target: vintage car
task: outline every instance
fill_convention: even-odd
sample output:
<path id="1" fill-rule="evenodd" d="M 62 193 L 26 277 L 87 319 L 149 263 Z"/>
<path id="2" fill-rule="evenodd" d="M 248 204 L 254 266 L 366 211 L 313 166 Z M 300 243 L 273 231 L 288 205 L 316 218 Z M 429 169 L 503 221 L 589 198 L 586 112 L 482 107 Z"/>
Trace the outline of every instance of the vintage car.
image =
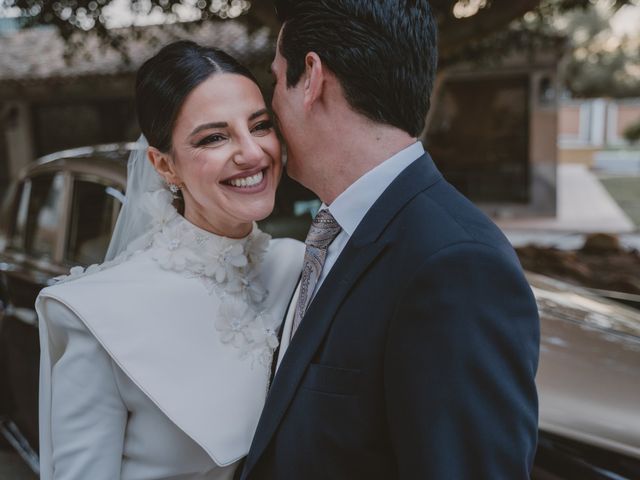
<path id="1" fill-rule="evenodd" d="M 36 473 L 38 468 L 37 390 L 38 386 L 38 322 L 33 305 L 39 290 L 52 282 L 53 277 L 67 273 L 70 267 L 101 262 L 122 201 L 126 180 L 126 159 L 134 144 L 118 144 L 61 152 L 44 157 L 27 168 L 6 194 L 0 220 L 0 431 Z M 640 311 L 598 296 L 586 290 L 539 275 L 527 274 L 540 310 L 542 326 L 540 367 L 537 379 L 540 398 L 540 437 L 533 478 L 537 480 L 640 479 Z M 274 214 L 260 226 L 272 235 L 304 238 L 313 213 L 321 203 L 310 193 L 285 177 L 279 191 Z"/>

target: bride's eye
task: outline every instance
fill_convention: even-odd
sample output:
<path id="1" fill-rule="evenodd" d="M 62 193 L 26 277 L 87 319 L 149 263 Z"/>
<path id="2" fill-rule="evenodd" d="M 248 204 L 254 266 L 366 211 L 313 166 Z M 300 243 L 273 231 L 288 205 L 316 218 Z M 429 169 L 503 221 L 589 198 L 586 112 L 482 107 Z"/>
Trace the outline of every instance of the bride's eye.
<path id="1" fill-rule="evenodd" d="M 273 122 L 270 120 L 265 120 L 260 122 L 253 127 L 251 131 L 254 135 L 265 135 L 269 133 L 273 128 Z"/>
<path id="2" fill-rule="evenodd" d="M 197 146 L 202 146 L 206 145 L 219 143 L 225 140 L 227 138 L 220 134 L 212 134 L 206 137 L 205 137 L 197 143 Z"/>

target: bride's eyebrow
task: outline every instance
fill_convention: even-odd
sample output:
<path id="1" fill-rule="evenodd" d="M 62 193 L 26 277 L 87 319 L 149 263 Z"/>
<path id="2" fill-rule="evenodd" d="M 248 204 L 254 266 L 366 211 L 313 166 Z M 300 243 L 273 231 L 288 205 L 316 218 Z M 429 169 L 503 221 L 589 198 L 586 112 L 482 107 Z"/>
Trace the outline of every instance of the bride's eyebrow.
<path id="1" fill-rule="evenodd" d="M 270 113 L 266 107 L 255 112 L 249 116 L 248 120 L 251 121 L 263 115 L 268 114 Z"/>
<path id="2" fill-rule="evenodd" d="M 226 122 L 210 122 L 212 123 L 208 123 L 200 125 L 193 130 L 190 134 L 191 137 L 204 130 L 220 128 L 224 128 L 228 127 L 228 123 Z"/>
<path id="3" fill-rule="evenodd" d="M 191 132 L 189 136 L 191 137 L 204 130 L 220 128 L 225 128 L 229 126 L 227 122 L 212 122 L 210 123 L 202 124 L 197 127 Z M 265 114 L 269 113 L 268 109 L 264 108 L 251 114 L 248 119 L 250 121 L 255 119 Z"/>

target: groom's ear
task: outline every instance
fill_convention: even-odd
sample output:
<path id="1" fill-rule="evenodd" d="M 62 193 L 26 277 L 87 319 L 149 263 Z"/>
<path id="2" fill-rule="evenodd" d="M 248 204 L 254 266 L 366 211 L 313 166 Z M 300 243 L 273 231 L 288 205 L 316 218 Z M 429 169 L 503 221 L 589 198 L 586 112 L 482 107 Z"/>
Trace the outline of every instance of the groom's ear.
<path id="1" fill-rule="evenodd" d="M 305 57 L 305 71 L 303 79 L 304 83 L 304 106 L 307 111 L 321 98 L 325 84 L 325 77 L 326 73 L 320 57 L 315 52 L 309 52 Z"/>
<path id="2" fill-rule="evenodd" d="M 156 147 L 149 146 L 148 148 L 147 155 L 149 160 L 155 169 L 163 178 L 168 183 L 172 183 L 178 185 L 182 183 L 178 176 L 173 162 L 169 155 L 160 151 Z"/>

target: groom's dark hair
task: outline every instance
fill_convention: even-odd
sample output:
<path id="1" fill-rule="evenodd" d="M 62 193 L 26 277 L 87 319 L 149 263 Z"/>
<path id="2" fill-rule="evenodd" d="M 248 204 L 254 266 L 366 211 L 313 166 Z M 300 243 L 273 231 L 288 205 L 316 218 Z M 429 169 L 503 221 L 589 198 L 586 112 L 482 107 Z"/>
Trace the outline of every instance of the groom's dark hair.
<path id="1" fill-rule="evenodd" d="M 287 87 L 296 86 L 305 70 L 304 56 L 309 52 L 315 52 L 326 66 L 340 81 L 347 101 L 354 110 L 376 122 L 395 126 L 416 137 L 423 130 L 432 92 L 437 64 L 437 27 L 428 0 L 275 0 L 278 16 L 283 25 L 279 46 L 280 53 L 287 61 Z"/>

